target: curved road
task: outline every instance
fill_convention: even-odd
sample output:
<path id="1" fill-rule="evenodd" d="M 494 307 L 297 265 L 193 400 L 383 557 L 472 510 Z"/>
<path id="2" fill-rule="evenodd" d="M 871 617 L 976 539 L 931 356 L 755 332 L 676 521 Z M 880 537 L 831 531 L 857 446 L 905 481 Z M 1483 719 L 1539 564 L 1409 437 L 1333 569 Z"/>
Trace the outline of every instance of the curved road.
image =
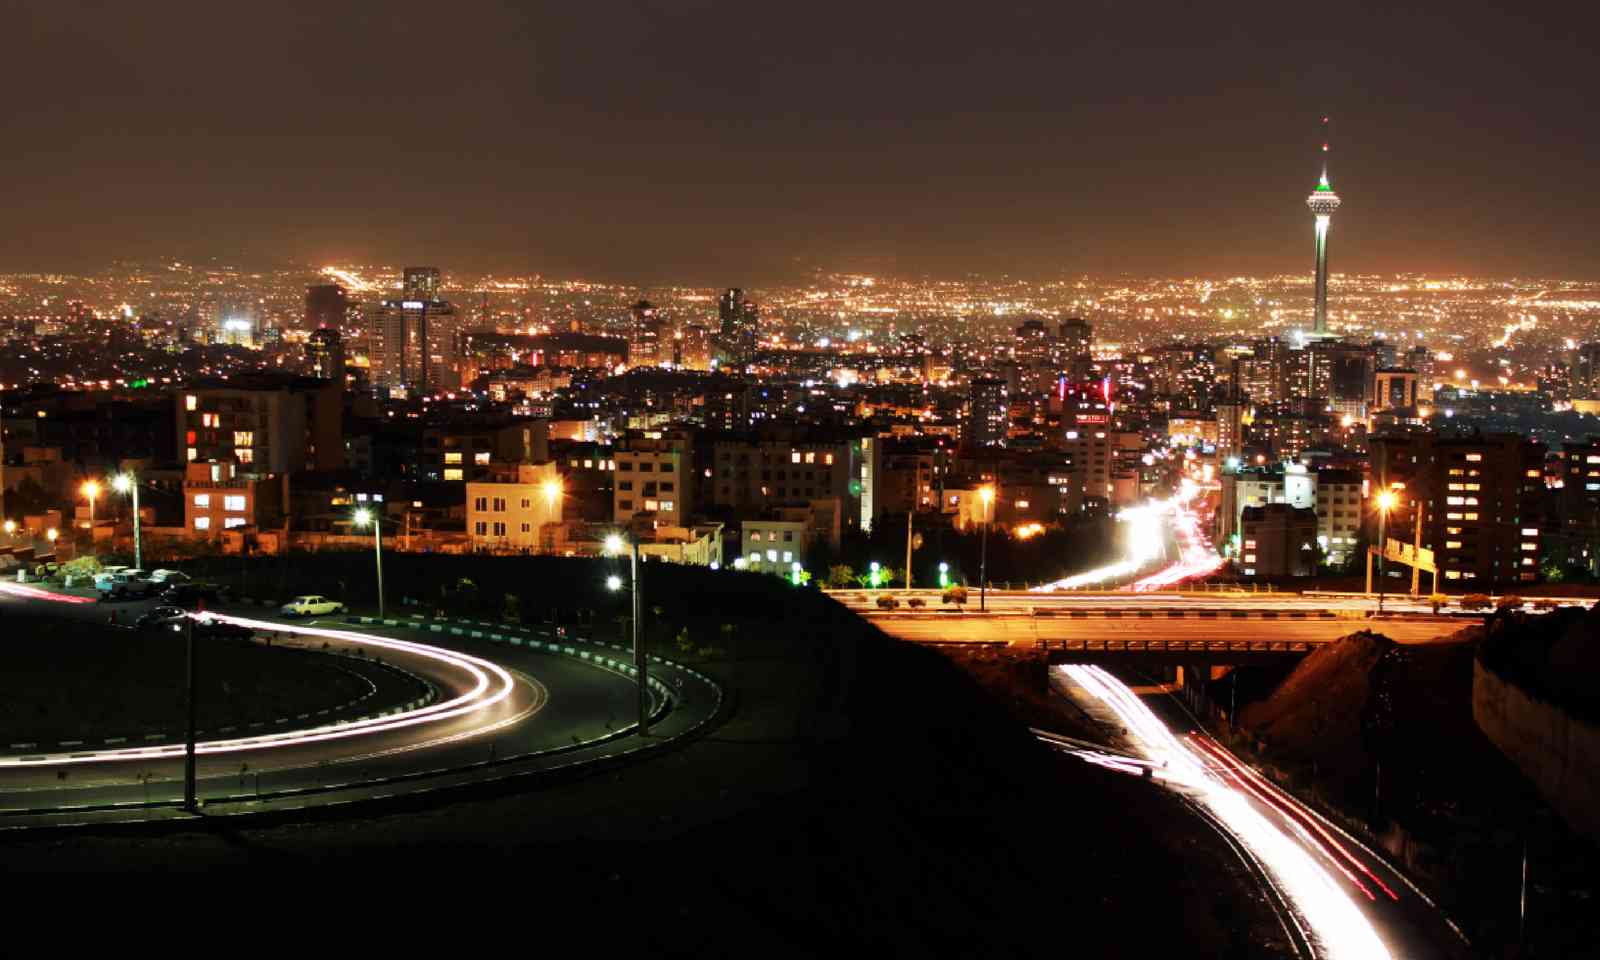
<path id="1" fill-rule="evenodd" d="M 255 615 L 219 613 L 219 617 L 290 637 L 278 643 L 350 652 L 359 648 L 427 681 L 438 694 L 427 704 L 387 716 L 321 726 L 306 720 L 273 730 L 220 731 L 202 737 L 197 750 L 197 787 L 208 816 L 367 799 L 582 763 L 654 745 L 697 727 L 713 713 L 721 699 L 705 678 L 670 663 L 653 663 L 651 669 L 675 690 L 671 711 L 654 688 L 650 707 L 660 720 L 646 739 L 634 731 L 635 685 L 619 663 L 627 658 L 619 650 L 578 640 L 562 641 L 568 656 L 530 648 L 528 634 L 502 644 L 411 624 L 378 628 L 323 621 L 288 623 Z M 0 827 L 187 816 L 172 806 L 182 797 L 183 743 L 154 746 L 0 756 Z M 99 619 L 108 608 L 68 595 L 0 583 L 0 605 L 51 603 L 51 614 Z M 142 605 L 123 605 L 123 616 L 136 615 Z M 197 658 L 204 672 L 204 647 Z"/>

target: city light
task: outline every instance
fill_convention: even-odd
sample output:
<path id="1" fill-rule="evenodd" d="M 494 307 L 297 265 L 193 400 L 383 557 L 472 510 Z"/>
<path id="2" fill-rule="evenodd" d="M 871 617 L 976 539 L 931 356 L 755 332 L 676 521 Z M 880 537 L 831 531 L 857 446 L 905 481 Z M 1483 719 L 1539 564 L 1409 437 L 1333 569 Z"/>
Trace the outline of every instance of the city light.
<path id="1" fill-rule="evenodd" d="M 607 589 L 613 592 L 619 591 L 623 583 L 622 578 L 618 575 L 613 574 L 606 577 L 606 583 Z"/>
<path id="2" fill-rule="evenodd" d="M 606 536 L 603 542 L 604 550 L 609 554 L 615 555 L 623 551 L 625 542 L 622 536 L 616 533 L 611 533 Z"/>

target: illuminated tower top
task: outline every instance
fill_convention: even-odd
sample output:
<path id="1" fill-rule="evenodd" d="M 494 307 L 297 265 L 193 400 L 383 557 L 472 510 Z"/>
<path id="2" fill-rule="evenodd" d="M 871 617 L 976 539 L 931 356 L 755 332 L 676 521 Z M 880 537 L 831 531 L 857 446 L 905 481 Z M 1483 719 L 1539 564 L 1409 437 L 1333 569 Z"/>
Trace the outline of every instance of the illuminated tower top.
<path id="1" fill-rule="evenodd" d="M 1312 336 L 1322 338 L 1330 335 L 1327 329 L 1327 305 L 1328 283 L 1327 248 L 1331 216 L 1341 205 L 1340 197 L 1332 190 L 1327 171 L 1329 144 L 1328 127 L 1330 118 L 1324 117 L 1322 121 L 1322 170 L 1318 183 L 1307 199 L 1307 205 L 1315 217 L 1315 281 L 1314 326 Z"/>
<path id="2" fill-rule="evenodd" d="M 1316 216 L 1329 216 L 1339 208 L 1341 200 L 1331 186 L 1328 174 L 1328 156 L 1330 145 L 1326 136 L 1327 132 L 1328 118 L 1323 119 L 1324 140 L 1322 146 L 1322 169 L 1317 185 L 1307 199 L 1307 205 Z"/>

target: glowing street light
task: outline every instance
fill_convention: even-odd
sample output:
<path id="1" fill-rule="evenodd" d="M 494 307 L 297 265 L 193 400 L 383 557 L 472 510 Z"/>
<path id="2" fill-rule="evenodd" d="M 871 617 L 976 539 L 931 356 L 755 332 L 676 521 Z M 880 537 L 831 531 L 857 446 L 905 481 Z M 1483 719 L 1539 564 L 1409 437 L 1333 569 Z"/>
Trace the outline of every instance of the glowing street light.
<path id="1" fill-rule="evenodd" d="M 872 561 L 869 566 L 869 582 L 871 587 L 875 589 L 878 585 L 880 576 L 880 564 L 876 561 Z"/>
<path id="2" fill-rule="evenodd" d="M 91 479 L 82 483 L 81 491 L 88 501 L 90 510 L 89 527 L 91 534 L 91 548 L 92 550 L 95 513 L 95 503 L 101 491 L 100 483 Z"/>
<path id="3" fill-rule="evenodd" d="M 1398 499 L 1392 490 L 1385 489 L 1377 494 L 1375 501 L 1379 514 L 1379 550 L 1378 559 L 1379 573 L 1378 612 L 1382 614 L 1385 589 L 1386 522 L 1389 511 L 1396 506 Z"/>
<path id="4" fill-rule="evenodd" d="M 942 589 L 947 588 L 949 584 L 948 571 L 948 562 L 940 562 L 938 566 L 939 574 L 939 582 Z"/>
<path id="5" fill-rule="evenodd" d="M 986 611 L 986 550 L 987 534 L 992 516 L 992 505 L 995 495 L 994 485 L 984 485 L 978 489 L 978 496 L 984 507 L 984 522 L 981 542 L 980 559 L 980 612 Z"/>
<path id="6" fill-rule="evenodd" d="M 143 570 L 142 552 L 141 523 L 139 501 L 139 488 L 136 476 L 130 472 L 119 474 L 112 478 L 111 485 L 115 492 L 132 495 L 134 547 L 135 546 L 134 567 Z"/>
<path id="7" fill-rule="evenodd" d="M 619 532 L 613 532 L 604 538 L 603 545 L 606 552 L 611 555 L 621 554 L 625 546 L 631 547 L 630 570 L 632 637 L 636 676 L 636 693 L 638 728 L 640 736 L 646 736 L 648 729 L 647 658 L 643 648 L 641 624 L 642 604 L 639 564 L 640 560 L 639 539 L 637 532 L 626 538 Z M 607 577 L 606 584 L 610 591 L 615 592 L 621 589 L 622 583 L 620 576 L 614 574 Z"/>
<path id="8" fill-rule="evenodd" d="M 798 586 L 801 584 L 801 577 L 802 567 L 799 561 L 793 561 L 791 564 L 791 578 L 793 585 Z"/>
<path id="9" fill-rule="evenodd" d="M 56 542 L 59 536 L 59 531 L 54 527 L 50 527 L 47 531 L 46 536 L 52 545 Z"/>
<path id="10" fill-rule="evenodd" d="M 557 507 L 563 494 L 563 485 L 559 479 L 550 479 L 543 483 L 542 488 L 550 508 L 553 512 Z"/>
<path id="11" fill-rule="evenodd" d="M 357 508 L 353 518 L 355 527 L 365 527 L 369 522 L 373 526 L 378 598 L 378 612 L 380 621 L 384 616 L 384 599 L 381 554 L 381 518 L 378 514 L 366 507 Z"/>

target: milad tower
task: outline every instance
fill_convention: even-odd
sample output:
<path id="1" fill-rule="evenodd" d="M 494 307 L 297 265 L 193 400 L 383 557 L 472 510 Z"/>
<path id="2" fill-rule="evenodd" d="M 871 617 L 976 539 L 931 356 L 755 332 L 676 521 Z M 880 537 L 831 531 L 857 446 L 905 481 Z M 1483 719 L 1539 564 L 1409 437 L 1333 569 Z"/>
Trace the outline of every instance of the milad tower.
<path id="1" fill-rule="evenodd" d="M 1322 123 L 1323 142 L 1322 147 L 1322 171 L 1318 183 L 1306 202 L 1315 217 L 1315 297 L 1314 336 L 1327 336 L 1327 302 L 1328 280 L 1327 254 L 1328 234 L 1332 215 L 1341 205 L 1340 197 L 1332 190 L 1328 175 L 1328 156 L 1329 146 L 1328 131 L 1329 117 L 1324 117 Z"/>

